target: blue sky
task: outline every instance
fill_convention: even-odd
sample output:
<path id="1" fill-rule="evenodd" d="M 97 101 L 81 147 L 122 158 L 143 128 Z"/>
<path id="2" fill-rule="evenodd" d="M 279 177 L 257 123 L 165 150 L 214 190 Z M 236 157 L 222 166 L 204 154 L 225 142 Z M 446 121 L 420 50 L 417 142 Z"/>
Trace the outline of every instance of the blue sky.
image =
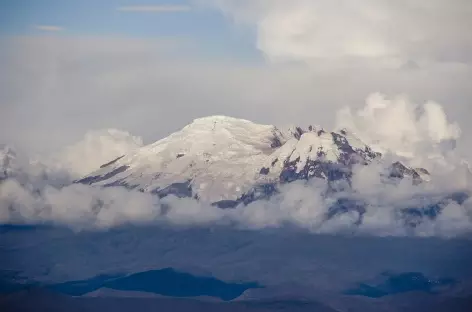
<path id="1" fill-rule="evenodd" d="M 254 43 L 255 39 L 254 33 L 248 28 L 235 27 L 219 10 L 200 7 L 184 0 L 156 0 L 152 1 L 106 0 L 102 1 L 88 0 L 74 1 L 52 0 L 2 0 L 0 4 L 0 36 L 33 36 L 46 35 L 116 37 L 149 38 L 173 38 L 189 40 L 196 43 L 196 50 L 204 57 L 239 58 L 243 60 L 260 60 L 260 54 L 255 47 Z M 160 12 L 151 11 L 169 7 L 170 11 Z"/>

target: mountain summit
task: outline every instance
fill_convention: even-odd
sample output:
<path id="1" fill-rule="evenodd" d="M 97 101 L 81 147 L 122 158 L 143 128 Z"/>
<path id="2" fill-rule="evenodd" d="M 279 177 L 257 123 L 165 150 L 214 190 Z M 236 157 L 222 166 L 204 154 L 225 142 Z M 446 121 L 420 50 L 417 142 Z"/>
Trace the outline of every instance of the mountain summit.
<path id="1" fill-rule="evenodd" d="M 310 126 L 305 129 L 294 126 L 283 130 L 271 125 L 261 125 L 245 120 L 222 116 L 212 116 L 197 119 L 182 129 L 161 140 L 138 149 L 134 153 L 121 156 L 103 165 L 97 170 L 78 181 L 80 183 L 106 187 L 121 186 L 146 192 L 154 193 L 162 197 L 171 194 L 181 197 L 194 197 L 206 202 L 217 203 L 230 206 L 248 198 L 254 199 L 254 190 L 262 187 L 265 193 L 269 193 L 280 184 L 315 178 L 325 179 L 330 182 L 341 181 L 349 183 L 352 167 L 356 165 L 368 165 L 374 161 L 381 161 L 382 155 L 371 148 L 349 131 L 329 132 L 318 126 Z M 396 178 L 411 177 L 415 183 L 421 182 L 428 172 L 423 169 L 413 169 L 401 163 L 391 164 L 390 176 Z"/>

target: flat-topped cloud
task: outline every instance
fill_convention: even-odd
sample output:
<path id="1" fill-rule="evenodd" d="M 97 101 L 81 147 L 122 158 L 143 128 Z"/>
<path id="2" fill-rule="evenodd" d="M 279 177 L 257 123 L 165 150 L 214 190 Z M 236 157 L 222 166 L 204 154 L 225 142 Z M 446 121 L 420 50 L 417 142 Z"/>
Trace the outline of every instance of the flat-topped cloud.
<path id="1" fill-rule="evenodd" d="M 61 26 L 53 25 L 35 25 L 34 28 L 38 30 L 52 32 L 56 32 L 64 30 L 65 29 Z"/>

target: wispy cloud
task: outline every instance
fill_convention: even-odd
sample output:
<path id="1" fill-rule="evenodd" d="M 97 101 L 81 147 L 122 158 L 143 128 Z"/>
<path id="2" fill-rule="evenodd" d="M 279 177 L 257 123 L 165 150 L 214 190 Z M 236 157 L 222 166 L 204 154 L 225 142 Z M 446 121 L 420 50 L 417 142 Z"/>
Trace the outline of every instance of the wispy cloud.
<path id="1" fill-rule="evenodd" d="M 118 11 L 129 12 L 151 12 L 155 13 L 176 12 L 181 12 L 190 11 L 191 7 L 187 5 L 136 5 L 132 6 L 121 6 L 117 8 Z"/>
<path id="2" fill-rule="evenodd" d="M 38 30 L 46 31 L 50 31 L 54 32 L 58 31 L 62 31 L 64 28 L 59 26 L 51 25 L 35 25 L 34 28 Z"/>

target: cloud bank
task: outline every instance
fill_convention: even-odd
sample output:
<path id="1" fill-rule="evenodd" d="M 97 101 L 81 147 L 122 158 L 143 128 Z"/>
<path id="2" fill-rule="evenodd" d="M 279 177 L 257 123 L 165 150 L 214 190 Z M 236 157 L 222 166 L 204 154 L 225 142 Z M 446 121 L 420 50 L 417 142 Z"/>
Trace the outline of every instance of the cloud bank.
<path id="1" fill-rule="evenodd" d="M 355 112 L 360 108 L 366 96 L 374 90 L 390 95 L 407 93 L 415 103 L 423 103 L 431 99 L 443 104 L 450 119 L 456 120 L 465 134 L 472 131 L 468 118 L 472 113 L 470 107 L 472 70 L 468 67 L 441 65 L 412 70 L 406 69 L 392 71 L 350 67 L 324 66 L 314 68 L 289 64 L 249 64 L 244 62 L 223 60 L 216 57 L 209 59 L 196 57 L 201 51 L 191 43 L 168 39 L 50 37 L 1 38 L 0 65 L 4 72 L 0 77 L 0 141 L 31 153 L 51 153 L 78 140 L 87 130 L 106 128 L 122 129 L 142 136 L 145 143 L 151 143 L 186 125 L 195 118 L 218 114 L 247 119 L 263 124 L 283 125 L 289 123 L 301 125 L 320 124 L 328 128 L 334 128 L 336 111 L 347 105 Z M 458 145 L 467 156 L 472 156 L 472 141 L 462 136 Z"/>
<path id="2" fill-rule="evenodd" d="M 179 226 L 208 226 L 217 225 L 256 230 L 266 228 L 281 228 L 285 226 L 296 226 L 314 233 L 347 234 L 361 234 L 387 236 L 403 236 L 407 235 L 451 237 L 466 235 L 472 231 L 472 199 L 460 204 L 452 200 L 445 200 L 440 203 L 441 210 L 435 218 L 415 213 L 410 215 L 405 213 L 406 206 L 419 211 L 442 200 L 446 194 L 435 185 L 412 187 L 411 181 L 405 181 L 395 185 L 387 185 L 378 178 L 378 171 L 365 167 L 354 174 L 353 183 L 354 193 L 350 194 L 352 200 L 367 203 L 365 211 L 353 209 L 336 213 L 331 210 L 338 197 L 325 197 L 326 185 L 323 181 L 315 179 L 308 182 L 295 182 L 282 186 L 279 193 L 266 201 L 256 201 L 246 206 L 241 205 L 234 209 L 223 210 L 209 204 L 186 198 L 182 199 L 172 196 L 161 199 L 153 195 L 123 188 L 100 188 L 76 184 L 60 187 L 50 185 L 45 181 L 37 187 L 10 179 L 0 183 L 0 224 L 46 224 L 65 225 L 77 230 L 102 230 L 117 226 L 131 224 L 136 225 L 163 224 Z M 455 179 L 450 176 L 443 179 Z M 469 192 L 471 186 L 469 177 Z"/>

